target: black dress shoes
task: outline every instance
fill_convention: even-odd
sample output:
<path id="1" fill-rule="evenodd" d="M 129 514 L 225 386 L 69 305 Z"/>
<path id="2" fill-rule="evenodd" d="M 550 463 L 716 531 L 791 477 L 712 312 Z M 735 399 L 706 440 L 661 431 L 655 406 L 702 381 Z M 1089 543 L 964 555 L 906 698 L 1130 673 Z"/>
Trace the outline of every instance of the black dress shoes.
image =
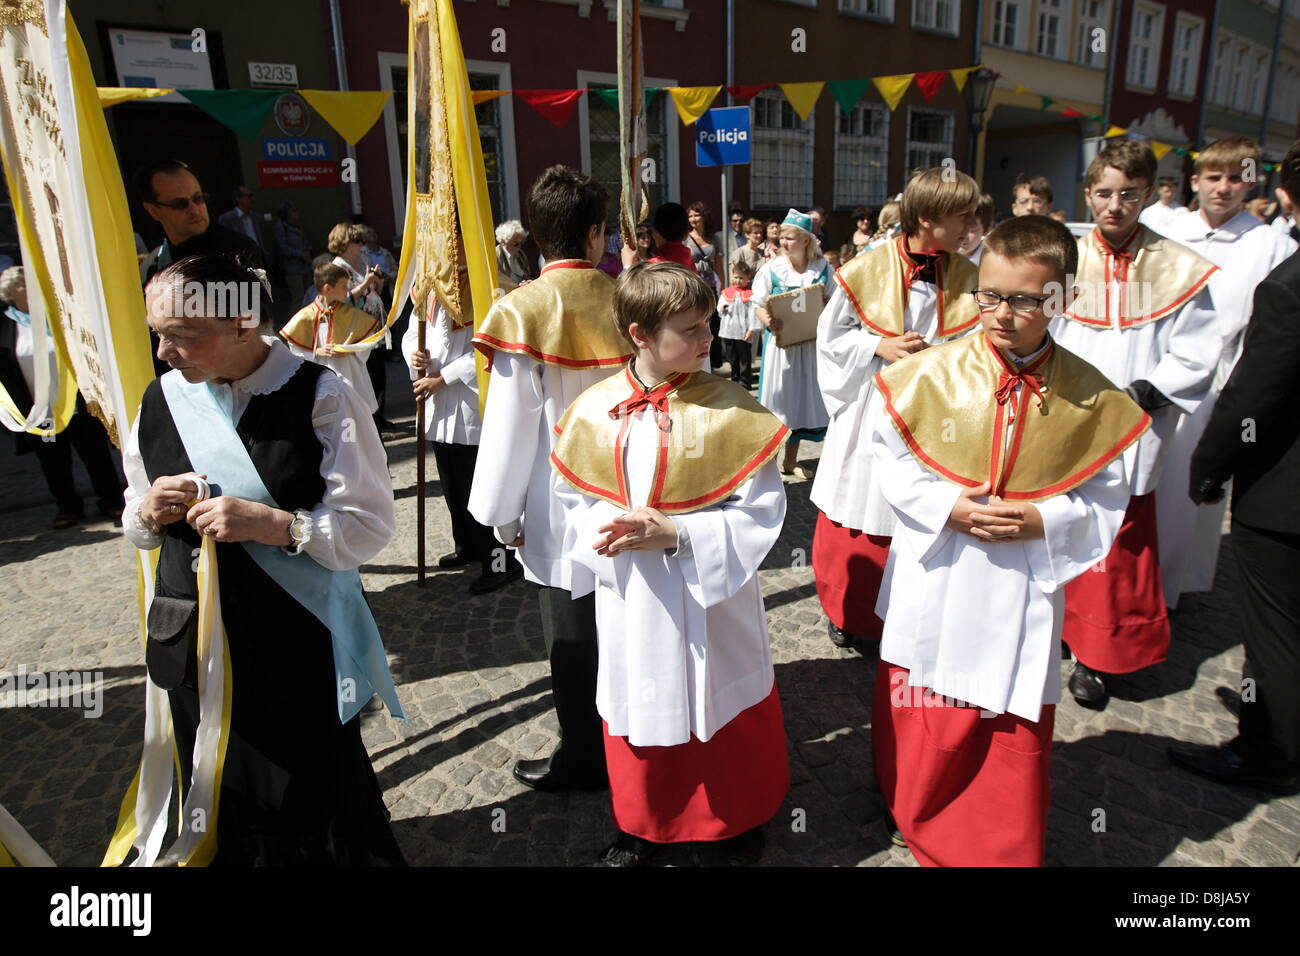
<path id="1" fill-rule="evenodd" d="M 515 563 L 504 572 L 484 574 L 472 582 L 468 588 L 469 593 L 474 596 L 488 594 L 524 577 L 521 564 Z"/>
<path id="2" fill-rule="evenodd" d="M 1105 706 L 1108 696 L 1104 681 L 1101 674 L 1076 661 L 1068 683 L 1069 692 L 1081 706 L 1091 709 L 1101 709 Z"/>
<path id="3" fill-rule="evenodd" d="M 859 639 L 857 636 L 848 633 L 838 627 L 828 620 L 828 635 L 831 641 L 836 647 L 843 648 L 852 648 Z"/>
<path id="4" fill-rule="evenodd" d="M 658 845 L 621 832 L 617 839 L 602 851 L 594 865 L 596 867 L 638 867 L 645 866 L 658 848 Z"/>
<path id="5" fill-rule="evenodd" d="M 441 569 L 448 569 L 460 567 L 470 564 L 474 559 L 460 551 L 453 551 L 438 558 L 437 563 L 437 567 Z"/>
<path id="6" fill-rule="evenodd" d="M 1223 746 L 1216 748 L 1200 747 L 1168 748 L 1167 754 L 1175 765 L 1207 779 L 1230 785 L 1255 787 L 1270 793 L 1287 796 L 1300 792 L 1300 774 L 1292 773 L 1288 775 L 1269 771 L 1247 761 L 1229 747 Z"/>
<path id="7" fill-rule="evenodd" d="M 701 855 L 706 865 L 724 867 L 734 867 L 755 866 L 761 859 L 765 844 L 763 829 L 761 825 L 736 836 L 711 843 L 703 844 Z"/>
<path id="8" fill-rule="evenodd" d="M 513 769 L 513 775 L 520 782 L 534 789 L 544 792 L 563 792 L 573 790 L 586 790 L 597 791 L 609 788 L 607 775 L 591 776 L 570 775 L 551 768 L 551 757 L 517 761 Z"/>
<path id="9" fill-rule="evenodd" d="M 1219 686 L 1215 692 L 1221 704 L 1234 716 L 1239 718 L 1243 701 L 1240 693 L 1228 687 Z"/>

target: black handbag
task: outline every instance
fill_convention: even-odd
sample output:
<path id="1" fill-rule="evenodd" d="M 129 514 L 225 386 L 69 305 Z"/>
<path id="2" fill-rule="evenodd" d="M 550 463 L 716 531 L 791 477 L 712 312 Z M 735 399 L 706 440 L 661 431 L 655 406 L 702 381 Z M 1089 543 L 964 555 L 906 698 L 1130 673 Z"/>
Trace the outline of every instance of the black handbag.
<path id="1" fill-rule="evenodd" d="M 148 610 L 146 624 L 148 638 L 146 648 L 146 665 L 150 679 L 163 690 L 170 690 L 183 686 L 197 688 L 197 600 L 155 594 Z"/>

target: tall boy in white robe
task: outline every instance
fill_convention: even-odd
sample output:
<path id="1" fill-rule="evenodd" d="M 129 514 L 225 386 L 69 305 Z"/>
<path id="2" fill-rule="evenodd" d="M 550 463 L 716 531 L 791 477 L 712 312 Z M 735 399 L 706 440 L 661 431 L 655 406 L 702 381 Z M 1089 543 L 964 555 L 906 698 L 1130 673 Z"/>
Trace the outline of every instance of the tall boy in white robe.
<path id="1" fill-rule="evenodd" d="M 1221 348 L 1208 282 L 1218 268 L 1182 245 L 1162 237 L 1137 221 L 1156 174 L 1156 158 L 1148 144 L 1133 140 L 1111 140 L 1090 163 L 1085 175 L 1085 195 L 1098 225 L 1079 240 L 1078 297 L 1070 308 L 1053 320 L 1051 334 L 1057 342 L 1097 368 L 1152 415 L 1152 427 L 1127 454 L 1131 499 L 1117 546 L 1090 573 L 1076 578 L 1067 590 L 1063 638 L 1077 661 L 1068 686 L 1077 703 L 1096 708 L 1104 706 L 1108 696 L 1104 675 L 1131 673 L 1166 660 L 1170 641 L 1170 625 L 1162 591 L 1155 494 L 1165 459 L 1165 449 L 1180 416 L 1193 414 L 1207 394 Z"/>
<path id="2" fill-rule="evenodd" d="M 1223 346 L 1209 394 L 1192 415 L 1179 417 L 1157 489 L 1156 504 L 1164 598 L 1169 609 L 1177 606 L 1180 593 L 1212 589 L 1227 496 L 1214 505 L 1195 506 L 1187 494 L 1192 453 L 1211 416 L 1218 394 L 1236 364 L 1253 305 L 1254 288 L 1298 247 L 1290 236 L 1271 229 L 1244 208 L 1244 201 L 1255 185 L 1251 174 L 1261 161 L 1257 144 L 1246 137 L 1231 136 L 1209 144 L 1197 157 L 1190 186 L 1199 198 L 1199 208 L 1171 218 L 1160 231 L 1167 237 L 1187 246 L 1220 268 L 1208 282 Z"/>
<path id="3" fill-rule="evenodd" d="M 839 647 L 864 639 L 878 640 L 882 631 L 874 608 L 896 519 L 873 482 L 870 434 L 882 411 L 872 383 L 875 373 L 933 344 L 968 333 L 978 325 L 978 311 L 968 293 L 975 285 L 977 270 L 956 250 L 963 239 L 979 229 L 979 188 L 971 177 L 936 167 L 911 180 L 900 199 L 904 235 L 858 255 L 835 275 L 834 292 L 819 318 L 817 333 L 817 376 L 831 421 L 810 498 L 819 510 L 811 555 L 818 595 L 827 618 L 830 638 Z"/>
<path id="4" fill-rule="evenodd" d="M 574 560 L 595 572 L 599 666 L 597 704 L 603 720 L 613 815 L 621 835 L 600 857 L 601 866 L 634 866 L 645 862 L 659 843 L 707 841 L 723 862 L 755 862 L 762 853 L 762 826 L 775 814 L 789 787 L 786 745 L 757 570 L 783 527 L 786 500 L 775 457 L 790 430 L 739 386 L 698 369 L 709 348 L 713 293 L 694 272 L 663 262 L 636 266 L 620 276 L 615 307 L 620 327 L 637 352 L 625 370 L 584 392 L 559 422 L 552 464 L 568 487 L 560 491 L 574 529 Z"/>
<path id="5" fill-rule="evenodd" d="M 332 262 L 326 262 L 315 268 L 313 276 L 318 293 L 314 301 L 297 312 L 279 332 L 292 354 L 332 369 L 355 390 L 373 414 L 379 406 L 366 366 L 367 355 L 378 344 L 384 329 L 383 322 L 367 312 L 348 303 L 349 274 L 344 268 Z"/>
<path id="6" fill-rule="evenodd" d="M 1054 711 L 1060 693 L 1059 641 L 1064 613 L 1063 587 L 1111 550 L 1129 498 L 1122 454 L 1150 425 L 1149 416 L 1091 366 L 1053 342 L 1046 332 L 1050 316 L 1064 304 L 1064 288 L 1078 253 L 1067 228 L 1044 216 L 1009 219 L 987 237 L 976 294 L 984 332 L 938 346 L 875 376 L 887 410 L 871 436 L 878 486 L 899 517 L 877 611 L 885 621 L 872 711 L 875 775 L 896 827 L 922 865 L 1042 865 L 1050 789 L 1048 780 Z"/>

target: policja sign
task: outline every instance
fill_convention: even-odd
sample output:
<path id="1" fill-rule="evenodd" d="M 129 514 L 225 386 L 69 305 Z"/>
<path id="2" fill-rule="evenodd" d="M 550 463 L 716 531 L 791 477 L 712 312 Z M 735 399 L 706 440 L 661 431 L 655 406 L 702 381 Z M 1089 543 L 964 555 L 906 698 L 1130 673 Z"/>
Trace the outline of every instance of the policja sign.
<path id="1" fill-rule="evenodd" d="M 724 273 L 718 277 L 723 286 L 730 282 L 730 259 L 733 245 L 728 210 L 728 192 L 726 166 L 750 164 L 750 107 L 717 107 L 706 112 L 696 123 L 696 162 L 699 167 L 721 166 L 721 209 L 722 225 L 720 232 L 723 239 L 722 261 Z"/>

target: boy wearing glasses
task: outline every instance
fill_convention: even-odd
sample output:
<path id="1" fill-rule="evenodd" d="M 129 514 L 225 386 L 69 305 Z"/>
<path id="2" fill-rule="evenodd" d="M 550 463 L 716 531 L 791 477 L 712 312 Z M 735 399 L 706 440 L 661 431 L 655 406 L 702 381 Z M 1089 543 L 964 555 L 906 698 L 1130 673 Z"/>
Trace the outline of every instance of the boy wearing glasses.
<path id="1" fill-rule="evenodd" d="M 1161 585 L 1155 493 L 1178 418 L 1192 414 L 1206 397 L 1222 346 L 1208 284 L 1217 267 L 1179 243 L 1161 237 L 1137 221 L 1154 183 L 1157 162 L 1149 144 L 1122 139 L 1109 142 L 1090 163 L 1085 176 L 1085 195 L 1098 226 L 1079 240 L 1078 299 L 1052 323 L 1053 339 L 1095 366 L 1151 415 L 1152 427 L 1125 457 L 1131 497 L 1119 538 L 1107 558 L 1068 587 L 1063 638 L 1077 661 L 1068 688 L 1079 704 L 1099 709 L 1107 699 L 1104 674 L 1129 674 L 1167 659 L 1171 631 Z"/>
<path id="2" fill-rule="evenodd" d="M 1044 216 L 1005 221 L 986 238 L 975 300 L 983 332 L 931 348 L 874 376 L 885 408 L 871 435 L 875 480 L 898 519 L 877 610 L 884 623 L 873 708 L 873 747 L 876 778 L 899 833 L 922 866 L 1033 866 L 1042 864 L 1050 790 L 1048 777 L 1055 704 L 1060 699 L 1059 638 L 1065 609 L 1062 587 L 1108 553 L 1120 529 L 1129 495 L 1122 455 L 1150 425 L 1149 416 L 1089 364 L 1053 342 L 1048 323 L 1067 303 L 1078 250 L 1068 229 Z"/>

